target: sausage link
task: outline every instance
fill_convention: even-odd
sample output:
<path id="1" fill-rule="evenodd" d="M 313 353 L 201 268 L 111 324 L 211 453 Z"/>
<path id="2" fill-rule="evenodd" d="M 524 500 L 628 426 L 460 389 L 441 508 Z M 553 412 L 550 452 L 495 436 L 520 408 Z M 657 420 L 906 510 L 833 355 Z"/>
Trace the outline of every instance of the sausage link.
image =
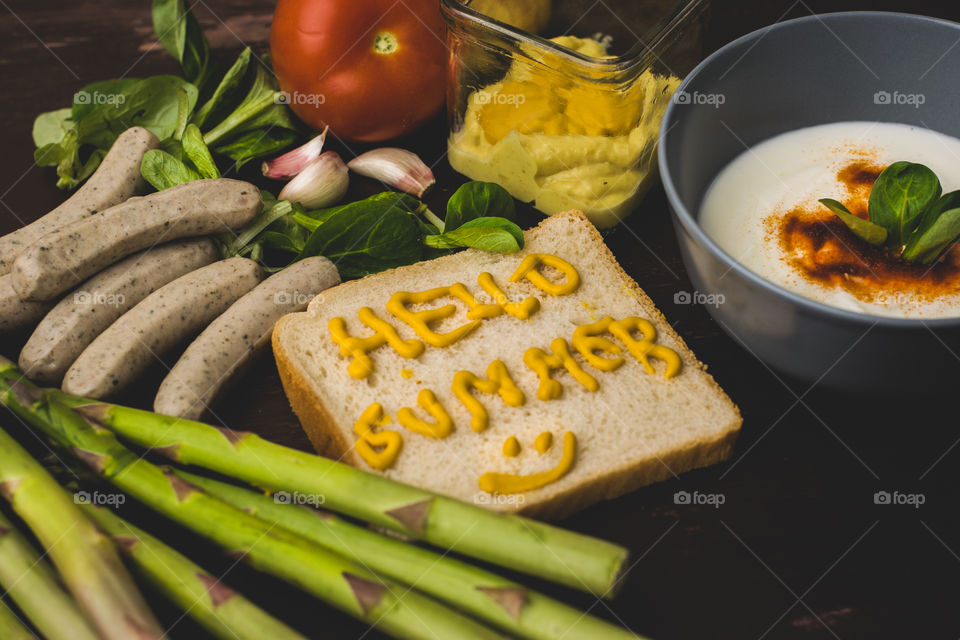
<path id="1" fill-rule="evenodd" d="M 214 243 L 209 237 L 196 240 L 180 241 L 143 251 L 115 264 L 91 278 L 61 300 L 39 323 L 20 353 L 19 360 L 20 369 L 37 382 L 53 385 L 59 384 L 67 370 L 89 344 L 116 320 L 157 289 L 182 276 L 216 261 L 219 254 Z"/>
<path id="2" fill-rule="evenodd" d="M 143 127 L 131 127 L 120 134 L 92 176 L 68 199 L 44 216 L 17 230 L 0 238 L 0 274 L 9 273 L 18 255 L 44 235 L 125 201 L 145 190 L 145 183 L 140 172 L 142 158 L 147 151 L 159 147 L 159 142 L 155 135 Z"/>
<path id="3" fill-rule="evenodd" d="M 41 319 L 54 305 L 54 301 L 42 302 L 23 301 L 17 294 L 12 285 L 12 276 L 8 274 L 0 275 L 0 333 L 12 331 L 29 325 Z"/>
<path id="4" fill-rule="evenodd" d="M 147 369 L 152 362 L 204 328 L 239 298 L 257 285 L 263 276 L 261 268 L 254 261 L 244 258 L 232 258 L 199 269 L 177 279 L 155 291 L 117 320 L 86 348 L 65 374 L 62 387 L 64 391 L 79 396 L 100 399 L 117 393 Z"/>
<path id="5" fill-rule="evenodd" d="M 337 269 L 327 258 L 315 257 L 302 260 L 267 279 L 232 305 L 206 328 L 189 346 L 163 381 L 155 398 L 154 411 L 163 414 L 197 420 L 231 379 L 240 371 L 269 343 L 274 325 L 283 315 L 304 310 L 310 300 L 322 291 L 339 283 L 340 279 Z"/>
<path id="6" fill-rule="evenodd" d="M 251 221 L 259 211 L 262 203 L 258 189 L 249 183 L 230 179 L 195 180 L 143 197 L 134 198 L 46 235 L 30 247 L 15 260 L 12 273 L 14 289 L 24 300 L 47 300 L 75 286 L 87 278 L 125 257 L 154 245 L 186 237 L 194 237 L 238 229 Z"/>

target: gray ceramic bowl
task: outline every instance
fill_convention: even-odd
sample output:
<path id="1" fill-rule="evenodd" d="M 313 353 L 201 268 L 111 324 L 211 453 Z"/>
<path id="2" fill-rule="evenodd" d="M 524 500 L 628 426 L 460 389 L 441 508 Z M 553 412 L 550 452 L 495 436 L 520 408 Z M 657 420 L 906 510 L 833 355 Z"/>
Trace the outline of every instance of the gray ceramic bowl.
<path id="1" fill-rule="evenodd" d="M 796 128 L 841 121 L 870 120 L 912 124 L 960 138 L 960 24 L 902 13 L 852 12 L 813 16 L 779 23 L 744 36 L 713 53 L 687 76 L 663 118 L 659 146 L 659 164 L 687 271 L 699 293 L 723 295 L 723 304 L 706 307 L 722 328 L 748 351 L 773 368 L 801 380 L 847 390 L 886 392 L 956 387 L 960 380 L 960 318 L 929 320 L 882 318 L 833 308 L 785 290 L 741 266 L 706 235 L 697 222 L 701 201 L 714 176 L 747 147 Z M 895 92 L 925 96 L 921 107 L 893 97 Z"/>

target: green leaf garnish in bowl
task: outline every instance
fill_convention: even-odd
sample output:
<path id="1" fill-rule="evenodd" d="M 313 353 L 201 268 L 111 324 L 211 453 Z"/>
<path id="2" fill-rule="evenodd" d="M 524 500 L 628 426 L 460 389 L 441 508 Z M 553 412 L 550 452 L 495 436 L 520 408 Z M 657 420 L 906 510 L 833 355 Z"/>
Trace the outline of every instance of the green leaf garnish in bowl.
<path id="1" fill-rule="evenodd" d="M 885 246 L 894 256 L 911 263 L 932 264 L 960 235 L 960 190 L 942 195 L 942 186 L 936 174 L 925 165 L 903 161 L 899 161 L 890 165 L 879 175 L 872 188 L 868 203 L 868 220 L 856 216 L 841 203 L 833 199 L 823 198 L 818 201 L 829 209 L 858 237 L 874 246 Z"/>

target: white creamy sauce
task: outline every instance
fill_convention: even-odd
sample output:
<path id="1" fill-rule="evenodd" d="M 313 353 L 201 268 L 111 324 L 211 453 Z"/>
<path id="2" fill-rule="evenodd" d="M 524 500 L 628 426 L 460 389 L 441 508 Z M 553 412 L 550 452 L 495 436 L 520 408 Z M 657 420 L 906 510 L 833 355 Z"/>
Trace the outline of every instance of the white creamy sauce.
<path id="1" fill-rule="evenodd" d="M 850 198 L 847 186 L 838 179 L 837 172 L 852 163 L 866 159 L 882 167 L 901 160 L 925 164 L 940 177 L 944 193 L 960 188 L 960 139 L 922 128 L 900 124 L 872 122 L 841 122 L 801 129 L 776 136 L 744 152 L 722 170 L 709 187 L 699 214 L 699 222 L 706 233 L 743 266 L 776 284 L 802 295 L 839 308 L 876 315 L 906 317 L 937 317 L 960 316 L 960 291 L 919 301 L 907 291 L 892 292 L 881 300 L 863 301 L 838 286 L 829 286 L 807 278 L 786 256 L 765 222 L 771 215 L 780 215 L 798 207 L 807 208 L 817 206 L 820 198 L 833 198 L 843 202 Z"/>

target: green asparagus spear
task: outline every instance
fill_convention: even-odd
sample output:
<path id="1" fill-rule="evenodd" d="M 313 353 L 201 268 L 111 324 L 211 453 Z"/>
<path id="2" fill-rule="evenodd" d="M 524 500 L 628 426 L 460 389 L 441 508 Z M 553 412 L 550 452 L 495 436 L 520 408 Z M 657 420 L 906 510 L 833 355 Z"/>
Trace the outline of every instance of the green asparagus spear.
<path id="1" fill-rule="evenodd" d="M 277 527 L 209 495 L 136 455 L 121 445 L 112 433 L 51 399 L 51 394 L 38 389 L 24 380 L 12 382 L 0 375 L 0 401 L 26 421 L 75 454 L 101 476 L 155 510 L 219 544 L 232 554 L 242 557 L 253 567 L 273 574 L 309 592 L 343 611 L 396 637 L 432 640 L 437 638 L 484 639 L 499 637 L 487 628 L 419 593 L 379 579 L 367 569 L 281 527 Z"/>
<path id="2" fill-rule="evenodd" d="M 101 636 L 108 639 L 126 640 L 130 638 L 161 638 L 163 633 L 123 565 L 113 545 L 80 510 L 74 501 L 36 461 L 4 431 L 0 428 L 0 492 L 40 541 L 68 587 Z"/>
<path id="3" fill-rule="evenodd" d="M 57 399 L 137 445 L 154 449 L 175 461 L 207 468 L 266 489 L 323 494 L 327 508 L 479 559 L 544 578 L 605 597 L 612 597 L 622 582 L 628 553 L 623 547 L 515 515 L 498 513 L 407 485 L 325 458 L 272 443 L 252 433 L 234 431 L 141 410 L 76 398 L 51 390 Z M 0 376 L 17 375 L 12 363 L 8 365 L 6 375 L 0 361 Z"/>
<path id="4" fill-rule="evenodd" d="M 300 502 L 317 504 L 321 500 L 299 494 L 276 494 L 272 497 L 233 485 L 174 469 L 175 474 L 213 496 L 269 522 L 286 528 L 329 549 L 363 564 L 377 574 L 412 586 L 501 628 L 514 636 L 539 640 L 593 640 L 637 638 L 634 634 L 492 573 L 447 556 L 379 534 L 341 519 L 332 514 L 291 503 Z"/>
<path id="5" fill-rule="evenodd" d="M 157 588 L 215 636 L 227 640 L 291 640 L 304 639 L 301 635 L 264 611 L 205 571 L 186 557 L 149 534 L 122 519 L 106 508 L 87 504 L 81 507 L 105 534 L 111 537 L 118 547 L 151 582 Z"/>
<path id="6" fill-rule="evenodd" d="M 0 512 L 0 587 L 47 640 L 97 640 L 98 637 L 80 611 L 72 597 L 64 591 L 53 571 L 25 537 L 15 529 L 13 523 Z M 7 637 L 0 633 L 0 638 Z"/>
<path id="7" fill-rule="evenodd" d="M 37 640 L 36 636 L 28 629 L 20 619 L 8 606 L 4 600 L 0 597 L 0 637 L 4 640 Z"/>

